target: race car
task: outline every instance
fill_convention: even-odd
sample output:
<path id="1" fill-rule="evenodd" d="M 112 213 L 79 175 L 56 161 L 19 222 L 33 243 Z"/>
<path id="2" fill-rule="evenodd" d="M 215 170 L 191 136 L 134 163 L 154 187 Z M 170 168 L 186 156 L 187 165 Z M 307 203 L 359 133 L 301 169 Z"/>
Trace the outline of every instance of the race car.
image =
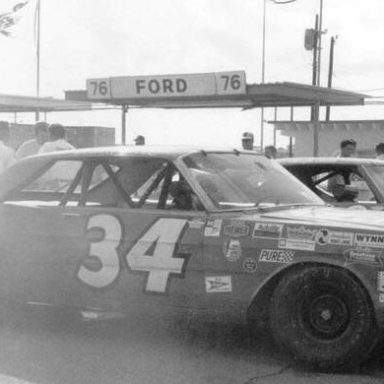
<path id="1" fill-rule="evenodd" d="M 320 197 L 326 202 L 337 206 L 355 208 L 362 208 L 380 210 L 384 210 L 384 161 L 380 160 L 361 158 L 339 158 L 335 157 L 317 158 L 302 158 L 284 158 L 278 159 L 278 162 L 286 168 Z M 344 185 L 347 180 L 347 183 L 344 189 L 339 193 L 331 188 L 331 181 L 339 177 Z"/>
<path id="2" fill-rule="evenodd" d="M 14 303 L 101 313 L 128 313 L 148 307 L 156 317 L 163 311 L 211 314 L 216 320 L 248 322 L 253 327 L 266 321 L 275 339 L 298 361 L 319 369 L 336 369 L 365 360 L 381 336 L 384 322 L 384 224 L 382 212 L 345 210 L 328 206 L 314 193 L 276 162 L 248 151 L 220 149 L 149 147 L 125 147 L 74 150 L 34 156 L 22 160 L 0 176 L 0 294 L 3 303 Z"/>

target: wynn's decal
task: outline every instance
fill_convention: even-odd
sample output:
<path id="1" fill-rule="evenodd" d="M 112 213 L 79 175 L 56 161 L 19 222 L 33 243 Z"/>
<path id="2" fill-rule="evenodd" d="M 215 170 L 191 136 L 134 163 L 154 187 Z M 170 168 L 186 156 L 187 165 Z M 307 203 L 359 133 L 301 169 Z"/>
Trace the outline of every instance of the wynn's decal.
<path id="1" fill-rule="evenodd" d="M 178 219 L 162 218 L 155 222 L 138 240 L 125 257 L 129 270 L 148 273 L 145 290 L 151 292 L 164 293 L 167 289 L 167 285 L 171 276 L 182 276 L 186 262 L 186 257 L 175 257 L 175 247 L 187 222 L 185 219 Z M 97 241 L 91 241 L 89 254 L 83 261 L 77 273 L 77 277 L 84 283 L 94 288 L 104 288 L 115 282 L 122 268 L 117 250 L 122 238 L 123 231 L 121 223 L 116 217 L 109 215 L 97 215 L 90 218 L 88 224 L 87 231 L 101 229 L 103 234 L 102 238 Z M 98 261 L 98 268 L 92 268 L 91 259 Z"/>
<path id="2" fill-rule="evenodd" d="M 384 248 L 384 235 L 375 234 L 357 233 L 356 232 L 354 240 L 354 244 L 357 246 L 364 246 L 380 248 Z"/>

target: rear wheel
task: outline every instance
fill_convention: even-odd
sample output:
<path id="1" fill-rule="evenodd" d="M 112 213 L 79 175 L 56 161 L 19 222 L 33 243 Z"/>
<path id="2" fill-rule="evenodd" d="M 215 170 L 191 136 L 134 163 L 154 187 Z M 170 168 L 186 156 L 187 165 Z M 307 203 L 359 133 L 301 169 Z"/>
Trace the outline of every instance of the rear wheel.
<path id="1" fill-rule="evenodd" d="M 335 370 L 359 363 L 367 357 L 374 345 L 374 336 L 376 331 L 375 320 L 369 296 L 359 282 L 350 275 L 347 271 L 329 266 L 312 266 L 304 269 L 294 270 L 286 274 L 279 283 L 272 295 L 270 307 L 270 323 L 273 335 L 277 342 L 287 349 L 298 361 L 323 370 Z"/>

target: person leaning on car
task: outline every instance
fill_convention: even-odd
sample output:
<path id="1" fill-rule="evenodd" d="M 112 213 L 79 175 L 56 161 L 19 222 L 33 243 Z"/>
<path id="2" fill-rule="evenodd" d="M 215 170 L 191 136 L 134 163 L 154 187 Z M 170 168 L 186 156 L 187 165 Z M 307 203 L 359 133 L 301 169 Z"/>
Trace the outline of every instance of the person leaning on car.
<path id="1" fill-rule="evenodd" d="M 354 201 L 358 194 L 358 190 L 350 185 L 350 172 L 340 172 L 331 177 L 328 181 L 328 189 L 333 195 L 337 201 L 341 202 L 350 201 Z M 337 157 L 353 157 L 356 149 L 357 144 L 354 139 L 347 139 L 340 142 L 340 151 Z"/>

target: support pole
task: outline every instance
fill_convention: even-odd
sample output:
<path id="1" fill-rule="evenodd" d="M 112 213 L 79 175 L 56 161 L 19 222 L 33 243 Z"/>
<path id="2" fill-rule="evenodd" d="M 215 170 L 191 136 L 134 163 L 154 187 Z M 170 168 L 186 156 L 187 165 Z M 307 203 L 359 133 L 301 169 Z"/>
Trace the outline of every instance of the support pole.
<path id="1" fill-rule="evenodd" d="M 293 140 L 292 136 L 289 136 L 289 157 L 293 157 Z M 290 109 L 290 117 L 292 123 L 294 120 L 294 109 L 292 106 Z"/>
<path id="2" fill-rule="evenodd" d="M 273 136 L 273 144 L 276 148 L 276 127 L 274 123 Z M 277 119 L 277 107 L 275 107 L 274 110 L 274 120 L 276 123 Z"/>
<path id="3" fill-rule="evenodd" d="M 319 118 L 320 102 L 316 102 L 314 110 L 315 110 L 314 117 L 314 123 L 313 142 L 313 155 L 314 157 L 318 157 L 319 149 L 319 135 L 320 125 Z"/>
<path id="4" fill-rule="evenodd" d="M 121 133 L 121 137 L 122 145 L 125 145 L 126 143 L 126 115 L 128 112 L 128 106 L 124 104 L 123 106 L 122 104 L 122 118 Z"/>

